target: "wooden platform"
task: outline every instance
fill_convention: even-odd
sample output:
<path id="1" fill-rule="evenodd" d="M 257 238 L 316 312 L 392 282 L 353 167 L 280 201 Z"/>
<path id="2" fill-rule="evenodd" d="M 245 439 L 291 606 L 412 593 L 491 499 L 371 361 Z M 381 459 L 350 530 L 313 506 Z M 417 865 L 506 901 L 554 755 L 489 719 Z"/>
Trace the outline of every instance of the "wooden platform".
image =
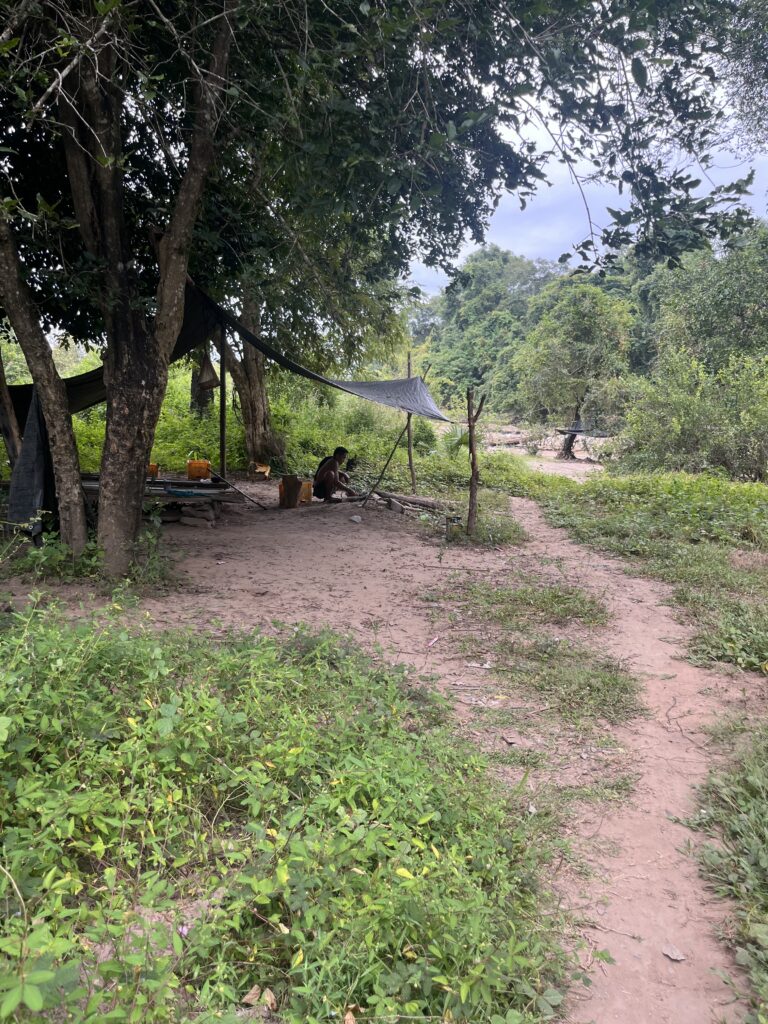
<path id="1" fill-rule="evenodd" d="M 156 480 L 146 480 L 144 500 L 168 504 L 194 504 L 208 502 L 244 503 L 245 498 L 237 491 L 225 484 L 200 481 L 191 481 L 181 478 L 160 478 Z M 82 486 L 88 500 L 97 501 L 99 486 L 99 477 L 95 474 L 83 474 L 81 478 Z M 9 480 L 0 480 L 0 507 L 7 503 Z"/>
<path id="2" fill-rule="evenodd" d="M 240 493 L 225 483 L 214 483 L 210 481 L 192 481 L 181 478 L 164 477 L 153 480 L 147 479 L 144 492 L 144 501 L 168 505 L 174 504 L 191 505 L 206 503 L 244 503 L 245 499 Z M 82 474 L 82 484 L 87 500 L 95 502 L 98 498 L 99 486 L 99 477 L 95 474 Z"/>

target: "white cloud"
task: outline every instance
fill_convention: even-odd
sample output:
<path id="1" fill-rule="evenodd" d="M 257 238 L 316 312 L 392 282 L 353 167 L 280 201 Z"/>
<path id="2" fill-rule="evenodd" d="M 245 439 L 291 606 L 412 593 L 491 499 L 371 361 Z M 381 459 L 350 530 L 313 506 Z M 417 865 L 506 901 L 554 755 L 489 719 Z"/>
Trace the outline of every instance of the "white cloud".
<path id="1" fill-rule="evenodd" d="M 564 165 L 554 160 L 547 169 L 552 185 L 542 187 L 524 210 L 520 210 L 518 198 L 510 194 L 503 196 L 491 220 L 486 241 L 530 258 L 555 259 L 588 236 L 590 214 L 598 229 L 610 221 L 605 207 L 619 208 L 626 205 L 626 196 L 621 196 L 615 188 L 594 183 L 584 186 L 584 197 Z M 755 169 L 755 182 L 746 201 L 758 217 L 765 217 L 768 212 L 768 156 L 744 162 L 731 154 L 723 152 L 712 167 L 701 173 L 706 191 L 707 177 L 712 186 L 725 184 L 746 175 L 751 164 Z M 411 270 L 411 280 L 429 294 L 434 294 L 447 283 L 447 275 L 414 261 Z M 458 255 L 460 261 L 476 247 L 468 244 Z M 584 202 L 585 196 L 589 208 L 589 216 Z"/>

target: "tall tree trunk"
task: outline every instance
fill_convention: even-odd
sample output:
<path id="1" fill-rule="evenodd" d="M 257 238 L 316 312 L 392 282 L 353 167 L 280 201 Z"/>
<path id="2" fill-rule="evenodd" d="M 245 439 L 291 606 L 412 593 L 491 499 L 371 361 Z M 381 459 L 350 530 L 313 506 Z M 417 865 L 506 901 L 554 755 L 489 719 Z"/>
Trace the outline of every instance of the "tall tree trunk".
<path id="1" fill-rule="evenodd" d="M 577 437 L 577 433 L 567 433 L 564 437 L 563 443 L 557 454 L 557 458 L 563 460 L 575 460 L 576 458 L 574 451 L 574 447 Z M 574 424 L 578 423 L 580 414 L 580 408 L 578 405 L 575 410 L 574 419 Z"/>
<path id="2" fill-rule="evenodd" d="M 576 458 L 573 450 L 577 436 L 575 433 L 569 433 L 564 436 L 564 439 L 562 445 L 557 454 L 557 458 L 561 460 L 575 460 Z"/>
<path id="3" fill-rule="evenodd" d="M 104 554 L 105 571 L 112 578 L 126 575 L 133 559 L 135 543 L 140 530 L 147 469 L 156 427 L 167 385 L 169 363 L 162 355 L 154 338 L 148 334 L 143 344 L 134 343 L 124 351 L 120 366 L 110 366 L 110 382 L 107 387 L 107 424 L 103 449 L 99 496 L 98 539 Z"/>
<path id="4" fill-rule="evenodd" d="M 274 457 L 281 457 L 285 451 L 283 439 L 273 430 L 266 384 L 265 361 L 263 354 L 244 341 L 242 355 L 239 359 L 228 342 L 226 364 L 238 394 L 243 419 L 249 476 L 257 463 L 268 463 Z M 260 334 L 260 320 L 256 303 L 252 300 L 245 300 L 242 317 L 243 323 L 253 334 Z"/>
<path id="5" fill-rule="evenodd" d="M 55 366 L 52 351 L 45 336 L 31 293 L 22 277 L 16 244 L 7 218 L 0 216 L 0 297 L 25 357 L 30 372 L 37 387 L 46 423 L 53 462 L 59 513 L 60 535 L 76 557 L 84 550 L 87 540 L 87 526 L 78 455 L 65 386 Z"/>
<path id="6" fill-rule="evenodd" d="M 0 354 L 0 429 L 6 448 L 10 465 L 13 469 L 21 447 L 21 434 L 8 388 L 1 353 Z"/>
<path id="7" fill-rule="evenodd" d="M 107 395 L 107 424 L 100 479 L 98 539 L 104 553 L 105 573 L 115 578 L 128 572 L 140 526 L 146 467 L 167 383 L 169 360 L 182 324 L 189 255 L 204 188 L 215 157 L 214 142 L 225 88 L 232 37 L 231 16 L 239 0 L 223 0 L 221 20 L 207 69 L 194 84 L 194 124 L 190 132 L 186 166 L 165 232 L 158 244 L 159 275 L 153 324 L 147 324 L 132 270 L 131 249 L 124 218 L 123 145 L 123 95 L 119 87 L 116 49 L 105 46 L 97 53 L 94 64 L 84 62 L 67 86 L 75 91 L 60 106 L 70 184 L 81 237 L 87 249 L 104 266 L 101 302 L 106 335 L 105 380 Z"/>

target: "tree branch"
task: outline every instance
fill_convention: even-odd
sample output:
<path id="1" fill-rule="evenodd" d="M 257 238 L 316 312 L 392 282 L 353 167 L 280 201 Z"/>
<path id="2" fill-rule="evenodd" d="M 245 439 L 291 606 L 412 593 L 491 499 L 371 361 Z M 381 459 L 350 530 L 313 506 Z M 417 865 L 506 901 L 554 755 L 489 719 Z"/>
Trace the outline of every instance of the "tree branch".
<path id="1" fill-rule="evenodd" d="M 233 33 L 230 18 L 239 5 L 239 0 L 224 0 L 224 16 L 213 46 L 210 63 L 204 79 L 198 89 L 198 106 L 186 170 L 181 183 L 168 229 L 160 243 L 160 281 L 157 294 L 157 309 L 155 319 L 155 335 L 165 356 L 169 356 L 177 337 L 183 317 L 183 299 L 192 235 L 207 178 L 214 160 L 214 145 L 221 89 L 226 80 Z"/>

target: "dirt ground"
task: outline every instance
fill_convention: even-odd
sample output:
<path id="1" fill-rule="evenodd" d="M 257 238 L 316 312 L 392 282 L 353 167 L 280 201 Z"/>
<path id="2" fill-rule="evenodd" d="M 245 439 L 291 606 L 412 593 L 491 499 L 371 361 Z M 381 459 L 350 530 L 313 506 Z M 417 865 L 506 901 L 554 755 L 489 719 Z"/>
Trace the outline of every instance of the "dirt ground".
<path id="1" fill-rule="evenodd" d="M 590 867 L 588 879 L 564 869 L 560 882 L 567 903 L 576 913 L 590 963 L 589 949 L 607 949 L 616 963 L 595 965 L 591 989 L 572 995 L 568 1018 L 571 1024 L 695 1024 L 740 1018 L 741 1010 L 716 971 L 736 975 L 733 962 L 716 934 L 728 911 L 706 891 L 687 848 L 692 834 L 676 820 L 693 812 L 693 786 L 704 777 L 710 759 L 704 726 L 746 699 L 743 688 L 762 684 L 697 668 L 682 660 L 686 633 L 667 604 L 669 593 L 661 584 L 627 576 L 621 563 L 575 545 L 560 531 L 546 525 L 535 503 L 515 498 L 511 509 L 532 539 L 521 548 L 483 549 L 443 545 L 422 526 L 386 510 L 342 504 L 285 511 L 248 506 L 232 511 L 217 530 L 195 532 L 191 549 L 189 528 L 171 527 L 167 535 L 179 558 L 180 589 L 172 601 L 148 600 L 144 605 L 160 626 L 270 627 L 273 622 L 306 623 L 353 632 L 365 646 L 379 645 L 387 656 L 431 677 L 457 701 L 458 716 L 466 722 L 474 706 L 491 703 L 496 690 L 490 672 L 458 650 L 456 624 L 448 606 L 423 597 L 440 594 L 453 579 L 495 579 L 515 570 L 552 575 L 593 592 L 610 607 L 611 623 L 593 636 L 592 643 L 624 661 L 643 680 L 648 715 L 614 731 L 613 744 L 619 759 L 639 775 L 634 793 L 620 805 L 584 806 L 570 836 Z M 578 781 L 591 781 L 609 768 L 599 750 L 577 755 Z M 499 748 L 499 737 L 472 725 L 473 736 L 488 749 Z M 273 485 L 254 485 L 253 494 L 274 505 Z M 581 472 L 593 470 L 582 463 L 550 464 Z M 672 960 L 664 951 L 678 951 L 685 959 Z"/>
<path id="2" fill-rule="evenodd" d="M 490 751 L 504 748 L 502 730 L 475 724 L 472 709 L 494 703 L 496 687 L 490 670 L 461 651 L 455 609 L 439 598 L 453 580 L 500 580 L 521 570 L 579 585 L 605 601 L 611 613 L 610 624 L 590 632 L 592 646 L 620 658 L 642 681 L 648 714 L 612 731 L 613 761 L 609 764 L 602 749 L 573 750 L 565 736 L 562 759 L 571 779 L 597 780 L 615 764 L 630 765 L 637 780 L 633 793 L 620 803 L 584 805 L 570 826 L 570 838 L 588 870 L 577 873 L 565 865 L 557 882 L 565 903 L 576 914 L 585 964 L 592 966 L 593 987 L 572 993 L 566 1019 L 572 1024 L 701 1024 L 742 1019 L 744 1009 L 715 971 L 739 977 L 729 954 L 716 936 L 729 910 L 708 893 L 687 848 L 693 834 L 676 821 L 694 811 L 693 790 L 712 762 L 704 726 L 751 699 L 763 683 L 747 675 L 729 675 L 697 668 L 683 660 L 686 633 L 667 604 L 669 593 L 662 584 L 627 576 L 622 563 L 574 544 L 563 531 L 547 526 L 534 502 L 513 498 L 510 509 L 531 537 L 522 547 L 487 549 L 444 544 L 423 525 L 387 510 L 344 503 L 285 511 L 277 509 L 275 484 L 248 485 L 251 493 L 270 506 L 266 511 L 247 505 L 233 507 L 212 530 L 173 525 L 164 529 L 179 583 L 170 594 L 146 598 L 141 604 L 158 626 L 225 630 L 231 627 L 273 629 L 275 623 L 305 623 L 351 633 L 367 648 L 380 647 L 387 657 L 411 666 L 415 674 L 429 676 L 456 701 L 458 726 Z M 609 950 L 614 964 L 593 963 L 592 950 Z M 533 797 L 540 780 L 533 771 L 528 781 Z M 593 471 L 582 464 L 571 464 L 571 472 Z"/>

